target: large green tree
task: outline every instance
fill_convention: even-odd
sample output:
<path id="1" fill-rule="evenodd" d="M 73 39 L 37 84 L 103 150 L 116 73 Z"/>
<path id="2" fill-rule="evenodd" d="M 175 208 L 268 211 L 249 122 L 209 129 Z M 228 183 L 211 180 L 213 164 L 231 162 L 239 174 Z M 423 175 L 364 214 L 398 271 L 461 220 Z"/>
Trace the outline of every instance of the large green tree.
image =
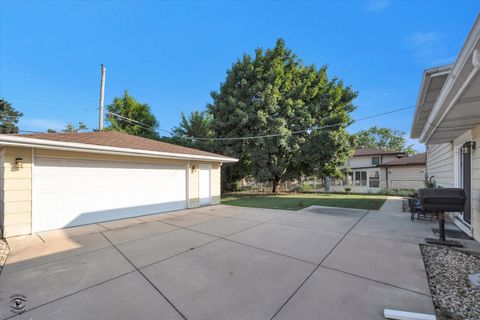
<path id="1" fill-rule="evenodd" d="M 20 117 L 22 117 L 23 113 L 18 111 L 8 102 L 4 99 L 0 97 L 0 133 L 4 134 L 17 133 L 20 131 L 17 125 L 19 121 Z"/>
<path id="2" fill-rule="evenodd" d="M 139 102 L 126 91 L 125 89 L 123 97 L 115 97 L 112 103 L 106 106 L 107 112 L 106 119 L 110 122 L 110 126 L 105 128 L 105 130 L 115 130 L 125 132 L 134 135 L 156 139 L 160 137 L 156 131 L 159 125 L 148 104 Z"/>
<path id="3" fill-rule="evenodd" d="M 359 131 L 355 134 L 356 146 L 358 148 L 377 148 L 390 151 L 402 151 L 408 154 L 415 154 L 416 152 L 411 145 L 407 145 L 405 136 L 405 132 L 399 130 L 395 130 L 388 128 L 374 126 L 368 129 Z"/>
<path id="4" fill-rule="evenodd" d="M 345 130 L 345 125 L 350 122 L 350 114 L 354 109 L 352 102 L 357 95 L 350 87 L 344 85 L 340 79 L 327 77 L 327 66 L 317 68 L 313 65 L 305 66 L 292 51 L 286 48 L 284 41 L 279 39 L 273 49 L 257 49 L 253 57 L 247 54 L 233 64 L 219 90 L 211 93 L 213 102 L 207 107 L 213 118 L 211 124 L 215 136 L 227 138 L 257 136 L 266 137 L 238 140 L 217 140 L 215 144 L 216 150 L 225 154 L 239 158 L 239 163 L 233 166 L 226 166 L 227 179 L 237 179 L 246 176 L 254 176 L 258 181 L 272 181 L 272 192 L 276 192 L 279 182 L 283 179 L 312 174 L 327 176 L 337 176 L 341 174 L 338 169 L 352 152 L 352 140 Z"/>

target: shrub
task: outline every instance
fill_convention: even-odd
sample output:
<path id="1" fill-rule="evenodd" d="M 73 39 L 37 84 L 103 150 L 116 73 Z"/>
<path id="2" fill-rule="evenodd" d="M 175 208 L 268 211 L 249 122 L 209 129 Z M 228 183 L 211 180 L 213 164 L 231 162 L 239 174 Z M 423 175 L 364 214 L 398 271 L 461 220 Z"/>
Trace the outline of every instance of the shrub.
<path id="1" fill-rule="evenodd" d="M 303 182 L 303 183 L 296 185 L 293 189 L 294 192 L 302 193 L 305 192 L 311 192 L 315 191 L 314 188 L 314 187 L 311 183 Z"/>
<path id="2" fill-rule="evenodd" d="M 380 189 L 382 190 L 378 193 L 380 194 L 394 196 L 409 196 L 417 192 L 416 190 L 412 189 Z"/>

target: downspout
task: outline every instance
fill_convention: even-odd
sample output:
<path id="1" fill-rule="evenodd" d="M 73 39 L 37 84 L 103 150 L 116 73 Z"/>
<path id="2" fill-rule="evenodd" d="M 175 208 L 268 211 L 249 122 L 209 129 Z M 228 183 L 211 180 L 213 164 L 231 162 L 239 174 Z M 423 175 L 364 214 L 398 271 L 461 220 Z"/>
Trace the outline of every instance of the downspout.
<path id="1" fill-rule="evenodd" d="M 385 166 L 386 172 L 386 189 L 390 189 L 389 186 L 389 182 L 388 184 L 389 179 L 388 172 L 389 171 L 387 166 L 386 168 Z"/>

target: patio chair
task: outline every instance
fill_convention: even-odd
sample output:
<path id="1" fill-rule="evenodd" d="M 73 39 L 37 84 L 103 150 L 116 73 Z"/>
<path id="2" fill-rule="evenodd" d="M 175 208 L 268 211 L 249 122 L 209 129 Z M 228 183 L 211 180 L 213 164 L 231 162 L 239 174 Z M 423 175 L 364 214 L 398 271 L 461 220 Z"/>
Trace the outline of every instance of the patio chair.
<path id="1" fill-rule="evenodd" d="M 438 219 L 438 213 L 436 212 L 429 212 L 422 209 L 418 196 L 413 196 L 415 197 L 410 197 L 408 198 L 408 202 L 409 210 L 411 214 L 411 220 L 414 221 L 415 219 L 415 215 L 417 215 L 417 219 L 420 220 L 424 220 L 433 221 Z"/>

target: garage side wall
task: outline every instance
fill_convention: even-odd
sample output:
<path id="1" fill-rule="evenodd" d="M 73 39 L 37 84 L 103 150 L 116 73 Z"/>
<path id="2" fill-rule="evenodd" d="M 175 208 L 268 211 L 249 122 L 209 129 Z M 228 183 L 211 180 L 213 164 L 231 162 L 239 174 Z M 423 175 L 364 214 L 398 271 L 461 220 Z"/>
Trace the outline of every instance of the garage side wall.
<path id="1" fill-rule="evenodd" d="M 425 187 L 425 171 L 426 169 L 424 165 L 410 165 L 408 166 L 393 166 L 387 168 L 388 172 L 388 189 L 417 189 Z"/>
<path id="2" fill-rule="evenodd" d="M 214 163 L 213 165 L 212 163 L 211 176 L 211 200 L 212 204 L 220 204 L 221 196 L 221 165 L 218 163 Z"/>
<path id="3" fill-rule="evenodd" d="M 2 160 L 3 167 L 1 177 L 1 184 L 3 187 L 3 236 L 8 237 L 27 234 L 31 234 L 31 219 L 32 197 L 32 148 L 20 148 L 8 147 L 4 148 Z M 18 169 L 15 163 L 15 158 L 22 158 L 22 167 Z"/>
<path id="4" fill-rule="evenodd" d="M 4 225 L 4 170 L 5 154 L 5 150 L 4 148 L 0 148 L 0 239 L 3 235 Z"/>
<path id="5" fill-rule="evenodd" d="M 188 177 L 188 208 L 195 208 L 200 206 L 199 197 L 199 163 L 197 162 L 189 162 L 188 171 L 187 173 Z"/>

